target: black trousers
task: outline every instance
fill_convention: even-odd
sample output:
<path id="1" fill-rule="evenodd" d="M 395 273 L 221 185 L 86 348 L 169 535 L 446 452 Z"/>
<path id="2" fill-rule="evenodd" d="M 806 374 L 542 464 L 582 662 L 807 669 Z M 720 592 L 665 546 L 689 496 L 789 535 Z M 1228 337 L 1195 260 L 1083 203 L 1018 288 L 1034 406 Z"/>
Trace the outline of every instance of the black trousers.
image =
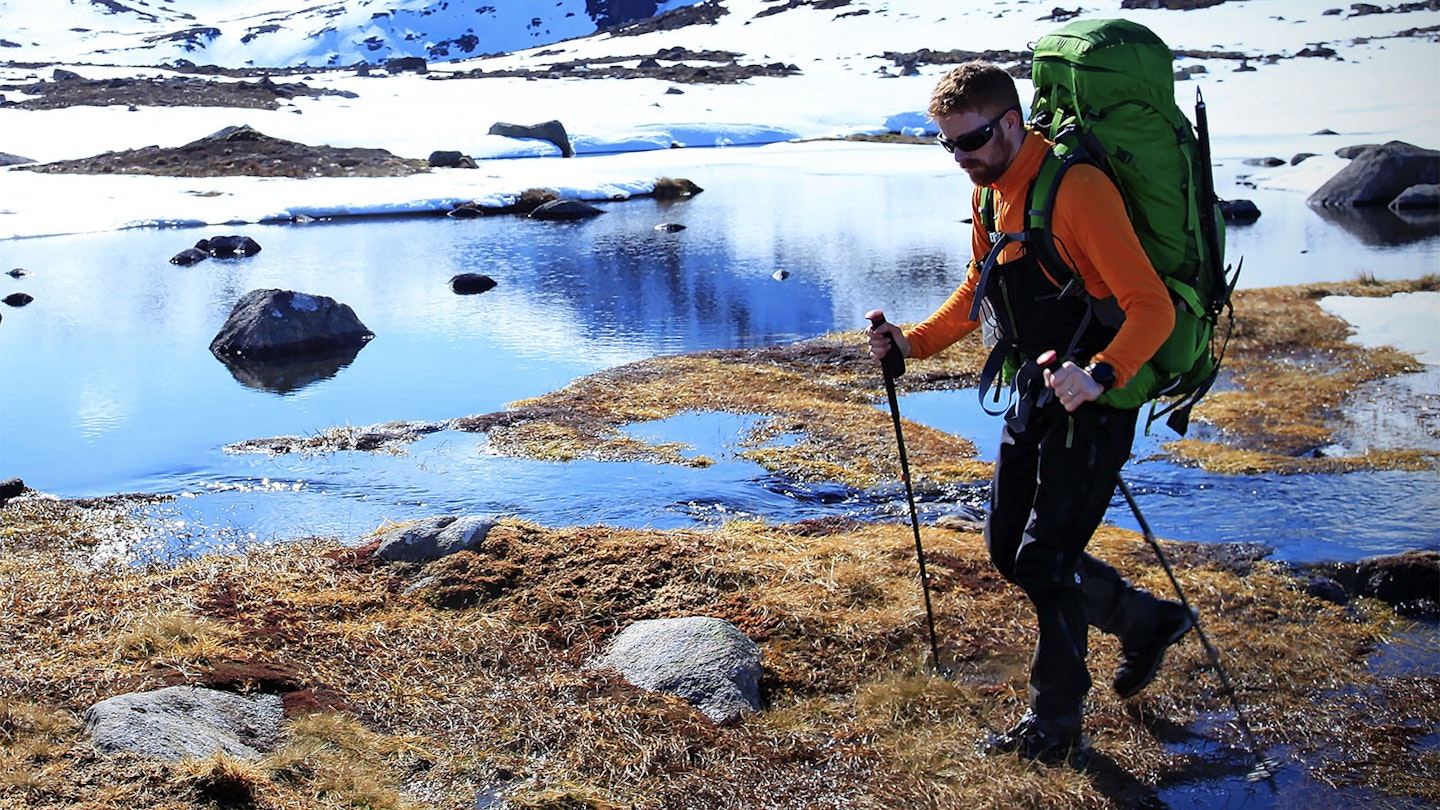
<path id="1" fill-rule="evenodd" d="M 1128 584 L 1112 567 L 1084 552 L 1113 498 L 1118 473 L 1131 452 L 1138 411 L 1113 409 L 1089 403 L 1069 414 L 1054 400 L 1033 410 L 1022 430 L 1005 427 L 994 473 L 985 536 L 991 560 L 1003 577 L 1023 589 L 1034 606 L 1039 630 L 1029 681 L 1032 711 L 1043 718 L 1078 722 L 1091 682 L 1086 663 L 1089 626 L 1138 642 L 1155 631 L 1157 598 Z"/>

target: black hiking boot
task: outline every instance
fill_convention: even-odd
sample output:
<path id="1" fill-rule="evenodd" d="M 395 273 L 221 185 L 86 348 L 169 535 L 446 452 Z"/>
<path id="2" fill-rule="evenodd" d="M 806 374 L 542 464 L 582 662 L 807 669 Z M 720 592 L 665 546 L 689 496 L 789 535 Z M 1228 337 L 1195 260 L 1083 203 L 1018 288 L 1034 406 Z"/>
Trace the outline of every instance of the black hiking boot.
<path id="1" fill-rule="evenodd" d="M 1156 630 L 1153 635 L 1140 644 L 1122 646 L 1123 660 L 1114 677 L 1112 684 L 1115 692 L 1123 699 L 1131 698 L 1143 690 L 1155 679 L 1162 664 L 1165 652 L 1184 637 L 1195 625 L 1195 616 L 1180 603 L 1166 601 L 1160 604 Z"/>
<path id="2" fill-rule="evenodd" d="M 1068 718 L 1064 720 L 1053 720 L 1040 717 L 1028 710 L 1018 723 L 1008 731 L 991 735 L 979 744 L 979 754 L 986 757 L 1013 753 L 1024 759 L 1048 762 L 1067 760 L 1081 748 L 1080 718 Z"/>

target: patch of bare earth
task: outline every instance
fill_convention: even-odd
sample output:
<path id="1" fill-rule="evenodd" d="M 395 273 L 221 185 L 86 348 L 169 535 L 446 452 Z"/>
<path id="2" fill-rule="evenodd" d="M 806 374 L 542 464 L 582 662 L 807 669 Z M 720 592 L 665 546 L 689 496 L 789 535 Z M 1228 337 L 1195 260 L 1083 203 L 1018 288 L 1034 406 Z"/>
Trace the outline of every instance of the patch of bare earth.
<path id="1" fill-rule="evenodd" d="M 182 146 L 173 148 L 154 146 L 108 153 L 92 157 L 27 165 L 17 168 L 41 173 L 62 174 L 139 174 L 178 177 L 209 177 L 232 176 L 307 178 L 322 177 L 381 177 L 404 176 L 428 171 L 427 161 L 397 157 L 387 150 L 374 148 L 339 148 L 326 145 L 313 146 L 271 137 L 246 126 L 229 128 Z"/>

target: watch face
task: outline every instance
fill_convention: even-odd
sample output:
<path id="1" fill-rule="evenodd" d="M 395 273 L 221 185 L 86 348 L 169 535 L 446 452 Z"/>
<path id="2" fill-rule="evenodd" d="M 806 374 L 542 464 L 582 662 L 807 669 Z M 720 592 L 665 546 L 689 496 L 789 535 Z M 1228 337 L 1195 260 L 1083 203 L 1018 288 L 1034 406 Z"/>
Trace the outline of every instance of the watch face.
<path id="1" fill-rule="evenodd" d="M 1116 379 L 1113 368 L 1108 363 L 1096 363 L 1091 366 L 1089 370 L 1091 377 L 1097 382 L 1107 389 L 1113 387 Z"/>

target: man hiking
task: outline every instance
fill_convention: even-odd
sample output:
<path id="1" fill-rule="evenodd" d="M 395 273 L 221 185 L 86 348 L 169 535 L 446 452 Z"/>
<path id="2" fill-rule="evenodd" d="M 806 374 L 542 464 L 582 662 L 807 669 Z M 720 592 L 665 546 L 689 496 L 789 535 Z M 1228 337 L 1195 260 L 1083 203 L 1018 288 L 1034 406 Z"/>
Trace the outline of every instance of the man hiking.
<path id="1" fill-rule="evenodd" d="M 1029 678 L 1030 708 L 1013 728 L 982 741 L 983 754 L 1015 753 L 1027 759 L 1058 760 L 1080 745 L 1083 703 L 1091 685 L 1086 659 L 1089 626 L 1119 637 L 1124 655 L 1112 685 L 1121 698 L 1136 695 L 1155 678 L 1166 650 L 1194 627 L 1194 618 L 1180 603 L 1162 600 L 1127 583 L 1112 567 L 1084 552 L 1111 501 L 1120 470 L 1131 452 L 1139 408 L 1114 408 L 1095 402 L 1111 387 L 1124 385 L 1166 340 L 1174 322 L 1174 305 L 1134 232 L 1118 189 L 1098 167 L 1081 163 L 1064 172 L 1058 185 L 1049 224 L 1060 268 L 1025 240 L 1001 238 L 1026 232 L 1027 195 L 1053 143 L 1026 126 L 1015 84 L 1006 72 L 987 62 L 968 62 L 949 72 L 934 89 L 928 112 L 940 129 L 939 142 L 974 182 L 972 243 L 974 259 L 962 284 L 935 313 L 907 332 L 883 321 L 883 312 L 870 312 L 869 348 L 876 360 L 893 350 L 918 359 L 936 354 L 984 324 L 997 336 L 1014 388 L 995 467 L 984 535 L 992 562 L 1006 580 L 1022 588 L 1034 606 L 1039 632 Z M 990 192 L 994 241 L 982 213 L 982 188 Z"/>

